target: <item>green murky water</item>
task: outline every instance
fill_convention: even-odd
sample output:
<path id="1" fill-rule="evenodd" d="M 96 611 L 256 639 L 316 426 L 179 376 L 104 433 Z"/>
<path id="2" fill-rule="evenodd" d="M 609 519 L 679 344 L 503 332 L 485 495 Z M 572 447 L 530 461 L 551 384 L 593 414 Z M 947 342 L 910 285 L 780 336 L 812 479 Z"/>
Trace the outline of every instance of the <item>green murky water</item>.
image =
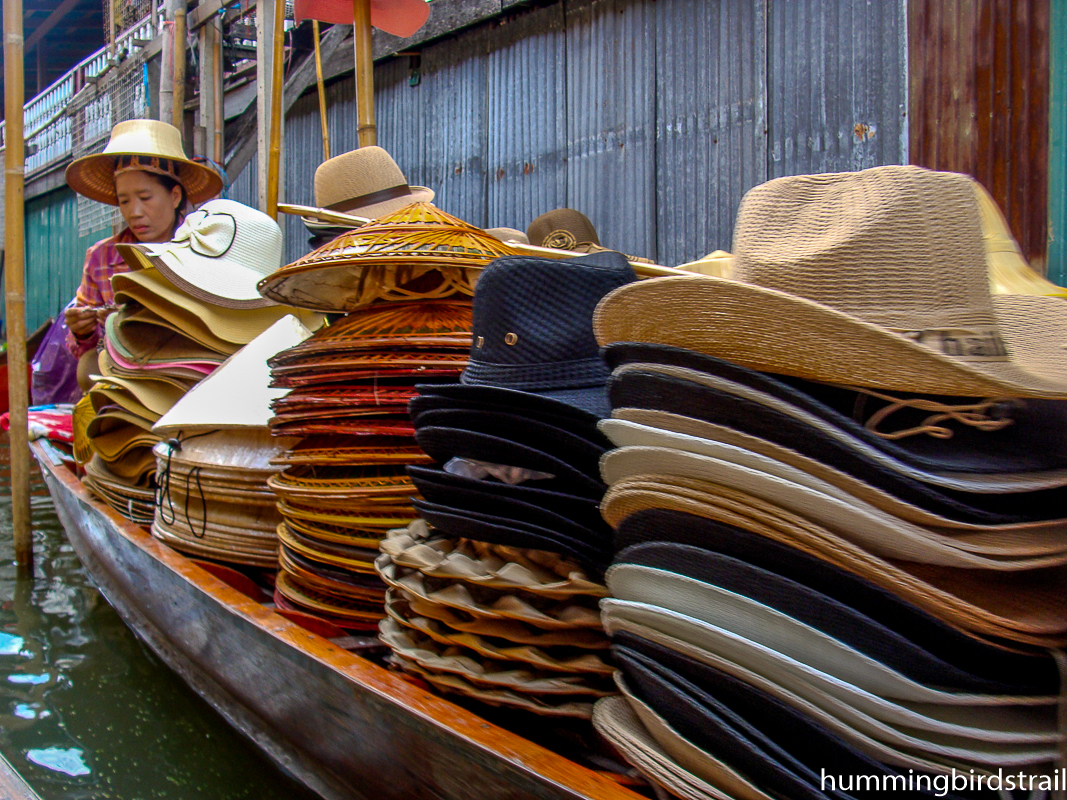
<path id="1" fill-rule="evenodd" d="M 171 672 L 126 626 L 94 587 L 63 533 L 40 475 L 34 474 L 32 504 L 36 572 L 33 580 L 19 579 L 13 557 L 8 486 L 6 435 L 0 451 L 0 752 L 45 800 L 103 799 L 132 800 L 239 800 L 243 798 L 305 800 L 316 798 L 280 772 Z"/>

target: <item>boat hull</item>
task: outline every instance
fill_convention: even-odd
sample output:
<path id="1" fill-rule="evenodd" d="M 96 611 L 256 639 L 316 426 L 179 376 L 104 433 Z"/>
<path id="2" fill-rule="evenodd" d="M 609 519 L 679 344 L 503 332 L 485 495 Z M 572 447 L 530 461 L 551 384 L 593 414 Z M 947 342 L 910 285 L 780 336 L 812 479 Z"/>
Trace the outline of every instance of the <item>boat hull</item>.
<path id="1" fill-rule="evenodd" d="M 35 451 L 60 519 L 75 550 L 103 594 L 124 620 L 175 672 L 290 774 L 327 798 L 601 798 L 639 798 L 615 782 L 494 725 L 293 624 L 226 585 L 89 496 L 76 478 L 35 445 Z"/>

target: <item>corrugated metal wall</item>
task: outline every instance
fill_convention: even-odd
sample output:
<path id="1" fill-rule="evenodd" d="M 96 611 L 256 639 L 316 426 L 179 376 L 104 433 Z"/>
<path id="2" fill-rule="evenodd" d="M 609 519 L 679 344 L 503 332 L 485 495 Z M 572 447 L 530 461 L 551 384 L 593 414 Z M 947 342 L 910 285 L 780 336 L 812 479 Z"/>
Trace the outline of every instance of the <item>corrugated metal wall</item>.
<path id="1" fill-rule="evenodd" d="M 580 209 L 594 221 L 603 244 L 672 265 L 730 246 L 734 216 L 743 191 L 771 177 L 815 171 L 847 170 L 906 160 L 907 148 L 904 0 L 568 0 L 491 22 L 421 49 L 417 82 L 412 80 L 409 57 L 394 58 L 375 67 L 378 142 L 394 156 L 412 183 L 433 187 L 440 207 L 477 225 L 524 227 L 540 213 L 562 205 Z M 285 195 L 288 202 L 313 203 L 312 177 L 323 156 L 316 98 L 313 93 L 299 100 L 287 119 Z M 348 77 L 329 86 L 330 145 L 336 154 L 356 147 L 353 83 Z M 255 202 L 254 161 L 231 187 L 231 198 Z M 286 222 L 288 258 L 306 253 L 306 236 L 297 218 Z"/>
<path id="2" fill-rule="evenodd" d="M 1014 234 L 1030 261 L 1042 271 L 1045 263 L 1048 200 L 1049 0 L 941 0 L 933 3 L 910 3 L 908 16 L 910 65 L 911 161 L 924 166 L 970 173 L 983 183 L 1004 210 Z"/>

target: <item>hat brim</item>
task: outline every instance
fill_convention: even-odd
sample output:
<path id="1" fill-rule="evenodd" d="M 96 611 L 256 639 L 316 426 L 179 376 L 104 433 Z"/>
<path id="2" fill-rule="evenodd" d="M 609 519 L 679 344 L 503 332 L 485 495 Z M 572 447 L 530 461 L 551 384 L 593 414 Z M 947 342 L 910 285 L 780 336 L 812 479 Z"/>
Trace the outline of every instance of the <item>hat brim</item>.
<path id="1" fill-rule="evenodd" d="M 529 409 L 551 414 L 572 416 L 578 421 L 592 424 L 611 415 L 606 386 L 598 386 L 575 389 L 544 391 L 524 391 L 496 386 L 479 384 L 450 383 L 446 384 L 418 384 L 415 388 L 425 395 L 435 395 L 480 404 L 503 406 L 519 411 Z"/>
<path id="2" fill-rule="evenodd" d="M 998 295 L 991 300 L 1010 357 L 1002 361 L 969 361 L 947 355 L 917 343 L 902 334 L 810 300 L 763 287 L 709 276 L 696 275 L 654 279 L 621 286 L 603 299 L 594 313 L 594 331 L 600 345 L 623 341 L 671 345 L 710 355 L 754 370 L 776 373 L 823 383 L 869 387 L 925 394 L 976 397 L 1022 397 L 1067 398 L 1067 364 L 1062 356 L 1062 343 L 1067 337 L 1067 305 L 1057 298 Z M 667 313 L 649 314 L 651 308 L 664 309 Z"/>
<path id="3" fill-rule="evenodd" d="M 189 202 L 197 206 L 222 192 L 223 184 L 221 177 L 212 169 L 192 161 L 153 153 L 104 153 L 81 157 L 66 167 L 65 177 L 67 184 L 76 192 L 89 199 L 117 207 L 118 203 L 114 180 L 117 157 L 123 155 L 136 155 L 167 158 L 177 164 L 178 179 L 184 188 Z"/>

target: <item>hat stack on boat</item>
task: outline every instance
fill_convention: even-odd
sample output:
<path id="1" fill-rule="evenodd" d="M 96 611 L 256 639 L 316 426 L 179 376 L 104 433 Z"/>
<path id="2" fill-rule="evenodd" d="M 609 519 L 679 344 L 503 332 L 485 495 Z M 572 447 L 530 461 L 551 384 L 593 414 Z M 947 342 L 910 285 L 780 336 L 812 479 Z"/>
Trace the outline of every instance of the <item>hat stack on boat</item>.
<path id="1" fill-rule="evenodd" d="M 381 634 L 401 668 L 418 674 L 442 691 L 547 715 L 589 717 L 594 699 L 613 691 L 596 601 L 607 592 L 599 577 L 611 554 L 611 531 L 600 518 L 597 505 L 605 489 L 598 476 L 598 460 L 610 444 L 595 427 L 607 412 L 605 385 L 608 375 L 592 332 L 592 311 L 602 296 L 636 278 L 622 254 L 607 252 L 564 261 L 526 257 L 499 258 L 484 271 L 475 293 L 471 359 L 458 385 L 422 386 L 410 409 L 419 445 L 441 466 L 408 468 L 421 498 L 414 503 L 422 519 L 384 541 L 376 567 L 391 588 Z"/>
<path id="2" fill-rule="evenodd" d="M 1067 519 L 1067 372 L 1061 356 L 1067 336 L 1067 306 L 1054 297 L 990 297 L 977 207 L 970 178 L 911 167 L 884 167 L 857 173 L 783 178 L 751 190 L 741 205 L 735 232 L 734 281 L 705 276 L 663 278 L 623 287 L 600 303 L 594 327 L 614 372 L 608 388 L 614 416 L 600 426 L 617 447 L 602 462 L 605 519 L 617 529 L 602 614 L 621 672 L 615 677 L 624 696 L 599 702 L 593 723 L 629 760 L 663 789 L 680 797 L 836 797 L 823 774 L 916 778 L 919 774 L 1050 773 L 1062 738 L 1056 722 L 1060 676 L 1048 650 L 1067 644 Z"/>
<path id="3" fill-rule="evenodd" d="M 285 523 L 278 528 L 281 545 L 276 597 L 278 604 L 317 614 L 350 629 L 373 630 L 384 615 L 384 586 L 372 566 L 387 530 L 407 524 L 417 516 L 410 501 L 415 489 L 404 471 L 405 465 L 430 463 L 430 458 L 417 447 L 407 409 L 416 382 L 456 379 L 466 363 L 471 341 L 471 295 L 476 277 L 492 258 L 514 252 L 498 240 L 426 203 L 413 203 L 386 215 L 375 223 L 346 234 L 263 280 L 261 290 L 270 297 L 314 309 L 351 313 L 303 343 L 271 359 L 273 385 L 290 392 L 274 402 L 271 429 L 275 435 L 308 437 L 275 461 L 286 469 L 269 481 Z"/>
<path id="4" fill-rule="evenodd" d="M 282 393 L 269 387 L 270 375 L 267 359 L 309 337 L 311 332 L 293 316 L 285 316 L 229 359 L 219 369 L 184 396 L 157 423 L 154 431 L 169 438 L 153 448 L 158 464 L 159 500 L 152 525 L 152 535 L 181 551 L 200 557 L 257 567 L 275 568 L 278 546 L 277 529 L 281 519 L 267 481 L 278 469 L 270 460 L 296 443 L 297 439 L 272 437 L 269 431 L 270 402 Z"/>
<path id="5" fill-rule="evenodd" d="M 233 201 L 215 199 L 189 215 L 168 243 L 117 245 L 132 271 L 115 275 L 112 280 L 119 310 L 107 318 L 104 345 L 99 357 L 100 374 L 89 394 L 95 415 L 86 428 L 94 456 L 86 465 L 89 487 L 126 517 L 141 523 L 151 508 L 156 461 L 151 449 L 161 438 L 151 428 L 182 396 L 232 354 L 291 310 L 263 299 L 255 290 L 255 282 L 281 258 L 281 230 L 268 216 Z"/>

